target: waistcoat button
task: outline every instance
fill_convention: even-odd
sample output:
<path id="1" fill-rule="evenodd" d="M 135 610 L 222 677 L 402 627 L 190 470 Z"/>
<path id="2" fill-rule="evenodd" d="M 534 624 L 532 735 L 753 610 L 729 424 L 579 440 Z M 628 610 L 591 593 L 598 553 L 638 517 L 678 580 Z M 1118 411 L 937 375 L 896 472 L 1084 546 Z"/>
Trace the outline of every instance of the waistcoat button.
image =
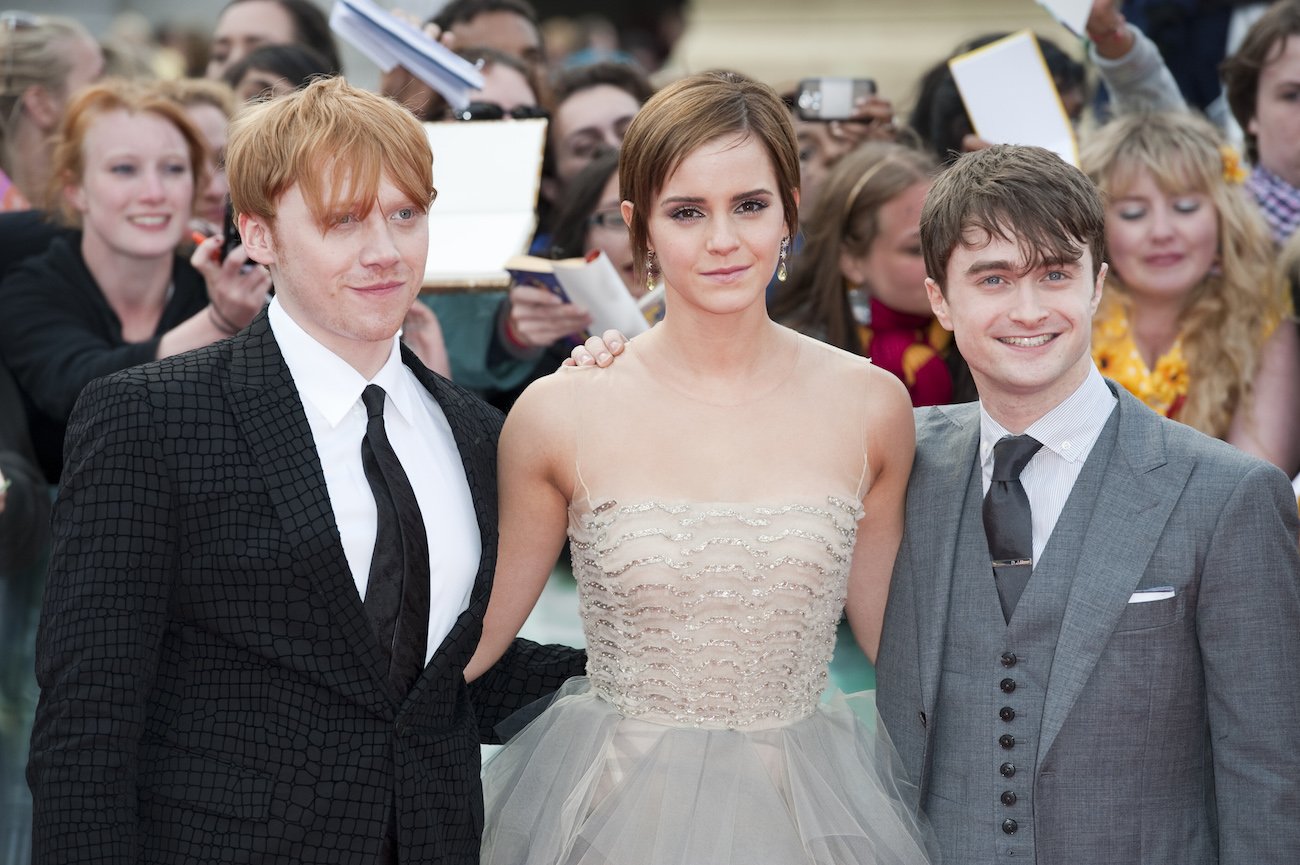
<path id="1" fill-rule="evenodd" d="M 1014 748 L 1016 742 L 1015 737 L 1009 734 L 1004 734 L 999 737 L 998 741 L 1001 747 L 1008 750 Z"/>
<path id="2" fill-rule="evenodd" d="M 1003 777 L 1010 778 L 1016 774 L 1016 768 L 1013 763 L 1005 762 L 999 768 L 1000 773 Z"/>
<path id="3" fill-rule="evenodd" d="M 1017 798 L 1016 794 L 1012 791 L 1004 791 L 1000 796 L 1000 801 L 1005 805 L 1009 807 L 1015 805 Z"/>
<path id="4" fill-rule="evenodd" d="M 1018 661 L 1016 654 L 1008 651 L 1001 654 L 1001 662 L 1004 667 L 1010 668 L 1015 666 Z"/>
<path id="5" fill-rule="evenodd" d="M 1011 707 L 1005 706 L 999 710 L 999 716 L 1001 720 L 1008 723 L 1014 720 L 1016 716 L 1015 710 Z"/>
<path id="6" fill-rule="evenodd" d="M 1011 835 L 1016 833 L 1018 829 L 1018 823 L 1013 819 L 1007 819 L 1002 822 L 1001 829 L 1006 834 Z"/>
<path id="7" fill-rule="evenodd" d="M 1011 693 L 1015 691 L 1016 687 L 1016 683 L 1014 679 L 1008 678 L 1004 678 L 1000 683 L 1000 689 L 1005 693 Z"/>

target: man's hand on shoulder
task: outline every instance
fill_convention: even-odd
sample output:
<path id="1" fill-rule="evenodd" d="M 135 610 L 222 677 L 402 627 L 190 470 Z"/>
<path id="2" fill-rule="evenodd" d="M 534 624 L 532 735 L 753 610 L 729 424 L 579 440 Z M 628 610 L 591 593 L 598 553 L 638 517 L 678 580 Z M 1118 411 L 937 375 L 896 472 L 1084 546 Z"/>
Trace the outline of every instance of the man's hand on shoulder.
<path id="1" fill-rule="evenodd" d="M 619 330 L 609 329 L 599 336 L 593 336 L 584 343 L 573 348 L 569 357 L 564 361 L 563 366 L 588 366 L 607 367 L 613 363 L 615 357 L 623 352 L 627 341 Z"/>

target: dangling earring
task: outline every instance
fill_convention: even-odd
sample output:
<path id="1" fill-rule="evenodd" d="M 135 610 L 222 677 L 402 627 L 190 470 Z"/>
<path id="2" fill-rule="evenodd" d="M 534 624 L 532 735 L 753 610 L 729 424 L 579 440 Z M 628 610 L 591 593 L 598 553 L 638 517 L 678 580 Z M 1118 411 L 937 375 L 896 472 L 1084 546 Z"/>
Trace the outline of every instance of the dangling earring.
<path id="1" fill-rule="evenodd" d="M 648 292 L 652 292 L 656 288 L 657 272 L 657 263 L 654 251 L 650 250 L 647 254 L 645 267 L 646 279 L 646 287 Z"/>
<path id="2" fill-rule="evenodd" d="M 787 269 L 786 264 L 789 245 L 789 235 L 782 238 L 780 250 L 778 266 L 776 275 L 779 282 L 785 282 L 787 278 Z"/>

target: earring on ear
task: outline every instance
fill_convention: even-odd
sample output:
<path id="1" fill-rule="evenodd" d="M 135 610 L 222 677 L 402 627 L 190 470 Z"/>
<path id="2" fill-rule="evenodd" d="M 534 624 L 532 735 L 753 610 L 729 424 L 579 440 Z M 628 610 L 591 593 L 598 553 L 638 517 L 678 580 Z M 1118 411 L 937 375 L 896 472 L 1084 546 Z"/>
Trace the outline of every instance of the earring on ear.
<path id="1" fill-rule="evenodd" d="M 654 251 L 650 249 L 647 253 L 645 268 L 646 280 L 646 287 L 648 292 L 654 290 L 656 285 L 658 269 L 656 257 Z"/>
<path id="2" fill-rule="evenodd" d="M 779 282 L 785 282 L 788 274 L 786 265 L 789 246 L 789 235 L 782 238 L 780 249 L 778 266 L 776 275 Z"/>

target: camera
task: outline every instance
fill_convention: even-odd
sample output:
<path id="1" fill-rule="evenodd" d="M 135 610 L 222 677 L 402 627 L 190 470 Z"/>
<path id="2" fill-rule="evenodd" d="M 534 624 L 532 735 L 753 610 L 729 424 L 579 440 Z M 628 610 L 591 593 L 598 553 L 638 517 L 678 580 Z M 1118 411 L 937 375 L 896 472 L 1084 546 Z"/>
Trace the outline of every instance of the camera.
<path id="1" fill-rule="evenodd" d="M 875 94 L 876 88 L 873 79 L 829 76 L 805 79 L 800 82 L 796 98 L 796 109 L 800 119 L 811 121 L 847 120 L 853 118 L 855 103 L 859 100 Z"/>
<path id="2" fill-rule="evenodd" d="M 242 242 L 235 219 L 235 215 L 230 197 L 228 195 L 225 201 L 222 231 L 222 245 L 219 259 L 224 262 L 235 247 L 239 246 Z"/>

